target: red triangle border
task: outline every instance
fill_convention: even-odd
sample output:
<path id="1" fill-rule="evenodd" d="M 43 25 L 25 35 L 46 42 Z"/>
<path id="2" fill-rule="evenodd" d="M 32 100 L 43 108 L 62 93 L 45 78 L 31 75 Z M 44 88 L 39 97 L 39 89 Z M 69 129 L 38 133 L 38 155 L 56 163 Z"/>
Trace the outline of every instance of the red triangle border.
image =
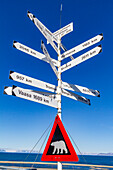
<path id="1" fill-rule="evenodd" d="M 74 149 L 74 147 L 73 147 L 71 142 L 65 129 L 61 120 L 59 116 L 57 115 L 54 122 L 50 135 L 45 148 L 42 156 L 41 161 L 51 161 L 62 162 L 66 161 L 67 162 L 71 162 L 75 161 L 73 162 L 78 162 L 79 159 Z M 71 154 L 72 155 L 46 155 L 50 146 L 53 136 L 55 132 L 56 128 L 57 124 L 58 125 L 64 138 L 66 144 Z"/>

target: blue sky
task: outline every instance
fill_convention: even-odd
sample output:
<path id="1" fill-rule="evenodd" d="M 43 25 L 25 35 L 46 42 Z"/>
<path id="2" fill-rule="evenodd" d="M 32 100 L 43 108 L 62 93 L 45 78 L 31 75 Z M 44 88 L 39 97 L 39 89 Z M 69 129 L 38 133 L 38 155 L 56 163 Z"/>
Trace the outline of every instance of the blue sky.
<path id="1" fill-rule="evenodd" d="M 8 79 L 10 70 L 53 84 L 57 85 L 57 79 L 49 64 L 46 63 L 20 51 L 12 47 L 13 39 L 42 53 L 40 46 L 42 39 L 46 44 L 46 40 L 37 28 L 27 16 L 27 10 L 34 14 L 45 26 L 53 32 L 59 29 L 60 25 L 60 4 L 63 3 L 62 20 L 62 27 L 72 22 L 74 25 L 74 31 L 62 38 L 62 42 L 68 50 L 85 41 L 101 33 L 104 35 L 104 40 L 97 44 L 98 45 L 102 44 L 103 52 L 96 56 L 80 64 L 76 67 L 70 69 L 62 74 L 62 80 L 72 84 L 76 84 L 100 91 L 101 97 L 99 98 L 81 94 L 79 94 L 91 100 L 91 106 L 87 105 L 62 96 L 62 118 L 65 128 L 68 130 L 78 146 L 81 152 L 99 153 L 100 152 L 113 152 L 113 98 L 112 100 L 113 92 L 113 54 L 112 50 L 113 46 L 113 1 L 111 0 L 67 0 L 63 1 L 59 0 L 49 0 L 45 1 L 39 0 L 21 0 L 17 1 L 11 0 L 5 0 L 1 2 L 0 9 L 0 49 L 1 53 L 0 58 L 1 62 L 0 63 L 0 105 L 0 148 L 23 149 L 31 149 L 35 144 L 43 132 L 54 119 L 57 112 L 57 110 L 51 107 L 15 97 L 11 96 L 3 95 L 4 86 L 10 86 L 15 85 L 24 88 L 39 90 L 39 89 L 13 81 Z M 57 55 L 49 44 L 46 46 L 52 58 L 57 59 Z M 94 46 L 72 56 L 75 58 L 81 54 L 93 48 Z M 68 59 L 64 61 L 64 63 L 70 60 Z M 36 150 L 40 148 L 37 146 Z"/>

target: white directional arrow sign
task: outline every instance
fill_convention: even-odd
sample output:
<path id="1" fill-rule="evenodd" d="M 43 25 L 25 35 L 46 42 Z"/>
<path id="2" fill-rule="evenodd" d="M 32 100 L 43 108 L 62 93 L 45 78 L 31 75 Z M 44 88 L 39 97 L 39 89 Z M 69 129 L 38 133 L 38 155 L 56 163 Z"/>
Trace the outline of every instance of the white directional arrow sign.
<path id="1" fill-rule="evenodd" d="M 57 100 L 57 98 L 56 94 L 48 92 L 34 91 L 32 91 L 40 94 L 41 94 L 45 96 L 48 96 L 49 97 Z M 13 88 L 8 86 L 5 86 L 4 89 L 4 94 L 8 95 L 12 95 L 12 92 Z"/>
<path id="2" fill-rule="evenodd" d="M 61 59 L 64 59 L 82 50 L 91 46 L 92 45 L 93 45 L 101 41 L 102 39 L 103 41 L 103 34 L 100 34 L 96 36 L 87 41 L 86 41 L 83 43 L 65 52 L 61 55 Z"/>
<path id="3" fill-rule="evenodd" d="M 47 58 L 49 62 L 49 63 L 51 66 L 53 70 L 57 77 L 58 79 L 58 72 L 52 61 L 52 60 L 45 46 L 43 41 L 41 41 L 41 48 L 43 52 Z"/>
<path id="4" fill-rule="evenodd" d="M 30 55 L 35 57 L 48 63 L 49 63 L 49 62 L 46 56 L 45 55 L 38 52 L 37 51 L 30 48 L 16 41 L 13 42 L 13 47 L 17 49 Z M 57 62 L 58 64 L 57 60 L 53 59 L 51 59 L 54 65 L 57 66 Z"/>
<path id="5" fill-rule="evenodd" d="M 28 16 L 33 22 L 40 31 L 51 45 L 53 47 L 58 54 L 58 49 L 54 42 L 53 41 L 59 42 L 58 41 L 58 39 L 54 36 L 53 35 L 39 20 L 31 13 L 30 14 L 29 10 L 27 14 Z"/>
<path id="6" fill-rule="evenodd" d="M 62 95 L 70 98 L 81 102 L 86 104 L 91 105 L 90 102 L 90 100 L 82 96 L 80 96 L 74 93 L 64 89 L 61 89 L 62 93 Z"/>
<path id="7" fill-rule="evenodd" d="M 54 85 L 49 83 L 45 82 L 32 78 L 28 76 L 26 76 L 22 74 L 16 72 L 10 71 L 10 73 L 9 78 L 15 81 L 30 85 L 36 87 L 52 92 L 57 93 L 57 86 Z M 90 104 L 89 99 L 87 99 L 78 95 L 77 95 L 74 93 L 67 91 L 69 90 L 62 89 L 62 95 L 66 97 L 68 97 L 72 99 L 77 100 L 84 103 L 89 104 L 89 102 Z M 48 92 L 48 95 L 52 96 L 50 95 L 54 96 L 56 94 L 49 94 Z"/>
<path id="8" fill-rule="evenodd" d="M 73 23 L 71 23 L 62 28 L 53 33 L 54 36 L 58 38 L 59 36 L 62 37 L 67 34 L 73 31 Z M 64 51 L 68 51 L 67 50 L 63 45 L 61 42 L 61 47 Z M 74 59 L 71 55 L 70 57 L 72 61 Z M 47 43 L 48 44 L 49 44 L 48 40 Z"/>
<path id="9" fill-rule="evenodd" d="M 66 82 L 62 82 L 62 88 L 69 90 L 78 92 L 83 93 L 89 95 L 100 97 L 100 92 L 97 90 L 90 89 L 86 87 L 83 87 L 78 85 L 70 84 Z"/>
<path id="10" fill-rule="evenodd" d="M 87 52 L 80 56 L 69 62 L 68 63 L 61 66 L 61 72 L 63 72 L 79 64 L 92 57 L 100 53 L 101 51 L 102 53 L 102 49 L 101 45 L 99 46 L 98 46 Z"/>
<path id="11" fill-rule="evenodd" d="M 32 86 L 43 89 L 48 91 L 55 92 L 56 92 L 57 88 L 58 87 L 49 83 L 44 82 L 40 80 L 36 79 L 30 77 L 16 72 L 10 71 L 10 73 L 9 78 L 15 81 L 19 82 Z"/>
<path id="12" fill-rule="evenodd" d="M 58 38 L 59 36 L 62 37 L 69 33 L 73 31 L 73 22 L 69 24 L 60 29 L 53 33 L 53 36 Z M 48 44 L 49 44 L 48 40 L 47 43 Z"/>
<path id="13" fill-rule="evenodd" d="M 62 37 L 69 33 L 73 31 L 73 22 L 69 24 L 64 27 L 53 33 L 54 36 L 58 38 L 59 36 Z"/>
<path id="14" fill-rule="evenodd" d="M 43 94 L 37 92 L 32 90 L 25 89 L 15 86 L 13 86 L 12 91 L 12 95 L 25 99 L 36 102 L 50 106 L 56 108 L 58 107 L 57 100 L 55 100 L 52 98 Z"/>

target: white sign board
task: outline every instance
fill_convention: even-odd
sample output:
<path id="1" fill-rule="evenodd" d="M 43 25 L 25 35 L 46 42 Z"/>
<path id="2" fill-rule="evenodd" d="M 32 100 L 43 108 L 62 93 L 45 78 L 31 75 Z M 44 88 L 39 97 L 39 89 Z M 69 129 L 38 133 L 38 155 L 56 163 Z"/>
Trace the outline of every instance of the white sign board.
<path id="1" fill-rule="evenodd" d="M 43 41 L 41 41 L 41 48 L 43 52 L 47 58 L 49 62 L 49 63 L 51 66 L 53 70 L 57 77 L 58 79 L 58 72 L 52 61 L 52 60 L 45 46 Z"/>
<path id="2" fill-rule="evenodd" d="M 62 82 L 62 88 L 69 90 L 78 92 L 89 95 L 100 97 L 100 92 L 97 90 L 90 89 L 86 87 L 83 87 L 78 85 L 70 84 L 66 82 Z"/>
<path id="3" fill-rule="evenodd" d="M 73 22 L 69 24 L 60 29 L 53 33 L 53 37 L 54 36 L 58 38 L 59 36 L 62 37 L 69 33 L 73 31 Z M 48 43 L 49 43 L 49 42 L 48 41 Z"/>
<path id="4" fill-rule="evenodd" d="M 27 13 L 28 16 L 33 22 L 40 31 L 51 45 L 55 50 L 58 54 L 58 49 L 54 42 L 52 41 L 54 41 L 58 42 L 57 38 L 54 36 L 53 35 L 39 20 L 31 13 L 28 11 L 28 15 Z"/>
<path id="5" fill-rule="evenodd" d="M 71 49 L 65 52 L 61 55 L 61 59 L 63 59 L 67 58 L 67 57 L 72 55 L 86 48 L 90 47 L 90 46 L 95 44 L 101 41 L 102 39 L 103 41 L 103 34 L 100 34 L 98 35 L 93 38 L 92 38 L 89 40 Z"/>
<path id="6" fill-rule="evenodd" d="M 61 72 L 63 72 L 81 63 L 92 57 L 93 57 L 101 52 L 102 52 L 102 47 L 100 46 L 102 45 L 98 46 L 87 52 L 82 55 L 67 63 L 61 66 Z"/>
<path id="7" fill-rule="evenodd" d="M 62 91 L 62 95 L 63 95 L 70 98 L 81 102 L 86 104 L 91 105 L 90 102 L 90 100 L 82 96 L 80 96 L 74 93 L 64 89 L 60 90 Z"/>
<path id="8" fill-rule="evenodd" d="M 13 47 L 17 49 L 30 55 L 35 57 L 48 63 L 49 63 L 49 62 L 46 56 L 45 55 L 38 52 L 37 51 L 30 48 L 16 41 L 13 42 Z M 57 62 L 58 64 L 57 60 L 53 59 L 52 60 L 53 64 L 56 66 L 57 66 Z"/>
<path id="9" fill-rule="evenodd" d="M 35 91 L 21 88 L 16 86 L 13 86 L 12 91 L 12 95 L 25 99 L 39 103 L 43 104 L 56 108 L 58 107 L 57 100 L 55 100 L 52 98 L 48 96 L 46 96 Z"/>
<path id="10" fill-rule="evenodd" d="M 47 83 L 43 81 L 36 79 L 30 77 L 16 72 L 10 71 L 10 73 L 9 78 L 15 81 L 29 85 L 39 88 L 49 91 L 54 92 L 56 92 L 57 88 L 58 87 L 49 83 Z"/>
<path id="11" fill-rule="evenodd" d="M 55 32 L 52 34 L 56 37 L 60 37 L 58 36 L 62 37 L 69 33 L 73 31 L 73 22 L 69 24 Z"/>

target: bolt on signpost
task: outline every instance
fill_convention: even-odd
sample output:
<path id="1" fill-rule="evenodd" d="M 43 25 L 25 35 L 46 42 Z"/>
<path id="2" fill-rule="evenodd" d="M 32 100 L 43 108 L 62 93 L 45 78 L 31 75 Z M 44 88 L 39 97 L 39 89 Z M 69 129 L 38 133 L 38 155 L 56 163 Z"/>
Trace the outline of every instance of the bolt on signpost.
<path id="1" fill-rule="evenodd" d="M 10 70 L 9 78 L 15 81 L 26 84 L 46 90 L 51 92 L 34 91 L 29 89 L 24 89 L 13 85 L 12 87 L 6 86 L 4 88 L 4 94 L 11 95 L 32 101 L 47 105 L 59 109 L 56 117 L 48 140 L 41 159 L 43 161 L 58 161 L 58 170 L 62 170 L 62 166 L 61 161 L 78 161 L 78 157 L 63 125 L 61 119 L 61 95 L 62 95 L 89 105 L 90 105 L 90 100 L 84 97 L 74 93 L 74 92 L 78 92 L 89 95 L 100 97 L 100 92 L 97 90 L 89 89 L 89 88 L 67 83 L 68 82 L 63 82 L 61 78 L 61 74 L 65 71 L 89 59 L 102 52 L 102 48 L 101 45 L 98 46 L 83 54 L 76 58 L 75 59 L 72 55 L 97 43 L 103 39 L 103 34 L 100 34 L 71 49 L 67 51 L 67 50 L 61 42 L 61 38 L 65 35 L 73 31 L 73 23 L 69 24 L 57 31 L 53 33 L 46 28 L 33 14 L 28 11 L 27 15 L 33 22 L 47 40 L 47 44 L 51 43 L 50 44 L 57 53 L 58 57 L 58 60 L 53 59 L 49 54 L 45 46 L 43 41 L 41 41 L 41 48 L 44 54 L 42 54 L 16 41 L 13 42 L 13 47 L 32 56 L 37 58 L 50 64 L 57 78 L 58 82 L 58 86 L 36 79 L 30 77 Z M 71 61 L 61 66 L 61 61 L 67 57 L 71 57 Z M 64 52 L 65 53 L 61 54 L 61 47 Z"/>

